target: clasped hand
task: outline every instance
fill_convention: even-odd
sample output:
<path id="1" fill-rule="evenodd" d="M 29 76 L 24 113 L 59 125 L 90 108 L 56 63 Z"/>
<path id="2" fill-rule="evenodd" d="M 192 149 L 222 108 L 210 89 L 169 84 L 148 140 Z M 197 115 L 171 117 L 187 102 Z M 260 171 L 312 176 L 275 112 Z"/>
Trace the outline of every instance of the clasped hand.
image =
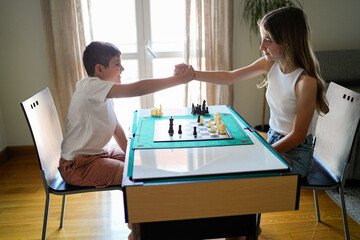
<path id="1" fill-rule="evenodd" d="M 175 65 L 174 74 L 175 75 L 182 75 L 185 71 L 190 65 L 183 63 Z"/>

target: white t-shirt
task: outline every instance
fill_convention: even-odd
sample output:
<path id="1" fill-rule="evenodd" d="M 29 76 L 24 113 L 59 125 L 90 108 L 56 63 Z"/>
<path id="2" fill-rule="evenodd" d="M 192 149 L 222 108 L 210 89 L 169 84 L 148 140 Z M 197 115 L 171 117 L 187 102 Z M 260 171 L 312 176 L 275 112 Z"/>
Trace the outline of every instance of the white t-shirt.
<path id="1" fill-rule="evenodd" d="M 296 112 L 297 100 L 295 90 L 295 86 L 300 75 L 304 70 L 303 68 L 299 68 L 288 74 L 284 74 L 281 70 L 277 61 L 273 65 L 268 74 L 268 87 L 266 92 L 266 96 L 270 110 L 270 117 L 269 124 L 271 129 L 280 134 L 285 135 L 289 134 L 293 128 L 293 124 Z M 317 113 L 315 109 L 311 123 L 309 127 L 307 135 L 314 134 L 314 128 L 316 123 Z"/>
<path id="2" fill-rule="evenodd" d="M 114 133 L 117 121 L 114 111 L 113 103 L 112 99 L 107 99 L 106 96 L 114 84 L 113 82 L 103 81 L 96 77 L 88 77 L 79 81 L 76 86 L 76 90 L 73 94 L 69 108 L 66 124 L 66 130 L 61 149 L 61 158 L 68 160 L 72 160 L 79 154 L 83 154 L 94 155 L 103 153 L 105 145 L 109 142 Z"/>

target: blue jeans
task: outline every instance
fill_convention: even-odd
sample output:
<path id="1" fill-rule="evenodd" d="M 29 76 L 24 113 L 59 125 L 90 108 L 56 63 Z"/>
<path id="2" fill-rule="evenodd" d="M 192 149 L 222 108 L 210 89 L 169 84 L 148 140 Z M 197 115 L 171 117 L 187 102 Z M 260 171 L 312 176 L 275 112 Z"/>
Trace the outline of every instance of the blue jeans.
<path id="1" fill-rule="evenodd" d="M 303 179 L 311 170 L 313 163 L 313 150 L 314 152 L 313 143 L 313 137 L 312 135 L 308 135 L 305 140 L 304 142 L 287 152 L 280 155 L 288 160 L 293 171 L 294 172 L 301 175 Z M 267 141 L 269 144 L 273 144 L 281 139 L 286 136 L 277 133 L 271 129 L 270 129 L 268 133 L 268 137 Z"/>

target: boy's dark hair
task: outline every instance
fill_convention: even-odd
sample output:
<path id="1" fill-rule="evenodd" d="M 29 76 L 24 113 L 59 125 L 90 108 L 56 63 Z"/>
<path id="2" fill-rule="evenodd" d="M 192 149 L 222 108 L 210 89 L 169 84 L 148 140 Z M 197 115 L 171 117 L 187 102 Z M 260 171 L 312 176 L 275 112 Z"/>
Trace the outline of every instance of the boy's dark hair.
<path id="1" fill-rule="evenodd" d="M 120 51 L 117 47 L 110 43 L 97 41 L 94 41 L 89 44 L 84 51 L 83 56 L 83 63 L 85 68 L 88 75 L 89 76 L 94 76 L 95 74 L 95 66 L 98 64 L 104 65 L 102 66 L 107 67 L 111 59 L 116 56 L 120 56 L 121 52 Z"/>

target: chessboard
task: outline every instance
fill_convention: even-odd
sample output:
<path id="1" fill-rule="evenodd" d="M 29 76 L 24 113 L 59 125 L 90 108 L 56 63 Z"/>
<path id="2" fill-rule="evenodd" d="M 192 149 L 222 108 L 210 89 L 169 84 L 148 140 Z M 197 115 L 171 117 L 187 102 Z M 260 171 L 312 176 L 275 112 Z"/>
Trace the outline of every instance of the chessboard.
<path id="1" fill-rule="evenodd" d="M 173 127 L 174 133 L 169 135 L 169 119 L 159 119 L 155 120 L 154 133 L 154 142 L 169 142 L 192 141 L 220 140 L 227 140 L 234 139 L 227 127 L 224 134 L 220 134 L 217 129 L 217 125 L 214 125 L 215 129 L 215 133 L 210 132 L 209 123 L 209 119 L 211 119 L 213 123 L 214 119 L 212 118 L 203 118 L 203 125 L 200 125 L 195 117 L 190 119 L 174 119 L 173 123 Z M 179 127 L 181 124 L 181 132 L 179 135 Z M 196 135 L 193 134 L 195 129 Z"/>

